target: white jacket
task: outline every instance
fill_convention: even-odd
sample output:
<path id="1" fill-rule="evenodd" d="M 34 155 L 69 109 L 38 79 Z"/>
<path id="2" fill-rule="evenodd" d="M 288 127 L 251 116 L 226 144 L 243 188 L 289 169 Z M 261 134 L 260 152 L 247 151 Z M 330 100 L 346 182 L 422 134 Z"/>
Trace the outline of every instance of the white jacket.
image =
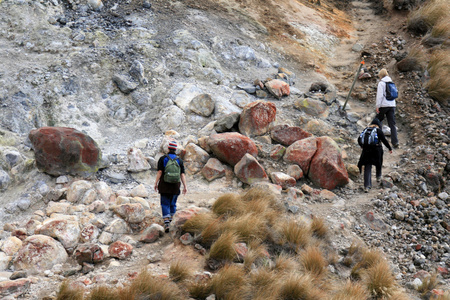
<path id="1" fill-rule="evenodd" d="M 384 76 L 379 82 L 377 88 L 376 104 L 376 108 L 385 107 L 395 107 L 396 105 L 396 101 L 394 100 L 387 100 L 386 97 L 386 82 L 392 82 L 392 79 L 388 76 Z"/>

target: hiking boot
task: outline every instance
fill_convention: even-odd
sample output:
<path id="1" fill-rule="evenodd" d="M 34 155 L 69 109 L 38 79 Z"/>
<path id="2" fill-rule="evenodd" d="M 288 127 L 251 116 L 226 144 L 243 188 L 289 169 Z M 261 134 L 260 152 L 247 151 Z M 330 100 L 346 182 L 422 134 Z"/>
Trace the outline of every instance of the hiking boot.
<path id="1" fill-rule="evenodd" d="M 169 231 L 170 223 L 165 223 L 164 226 L 164 230 L 167 234 Z"/>
<path id="2" fill-rule="evenodd" d="M 365 187 L 364 190 L 365 193 L 368 193 L 370 188 L 369 187 Z"/>
<path id="3" fill-rule="evenodd" d="M 380 183 L 381 181 L 381 177 L 377 177 L 376 180 L 377 183 Z"/>
<path id="4" fill-rule="evenodd" d="M 398 149 L 399 148 L 399 144 L 393 144 L 393 148 Z"/>

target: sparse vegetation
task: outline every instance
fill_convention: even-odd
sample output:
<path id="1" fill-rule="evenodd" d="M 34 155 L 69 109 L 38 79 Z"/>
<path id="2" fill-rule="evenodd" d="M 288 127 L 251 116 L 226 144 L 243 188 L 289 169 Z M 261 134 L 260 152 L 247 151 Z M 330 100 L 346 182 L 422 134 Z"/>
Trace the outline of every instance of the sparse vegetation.
<path id="1" fill-rule="evenodd" d="M 280 285 L 278 299 L 284 299 L 288 300 L 293 299 L 316 300 L 325 299 L 326 297 L 324 293 L 319 290 L 314 282 L 312 277 L 308 275 L 303 275 L 293 274 L 285 278 L 280 278 L 278 284 Z"/>
<path id="2" fill-rule="evenodd" d="M 189 293 L 190 296 L 195 299 L 205 299 L 211 294 L 212 284 L 211 280 L 207 279 L 209 280 L 198 280 L 191 282 L 187 284 L 187 289 Z"/>
<path id="3" fill-rule="evenodd" d="M 212 211 L 216 214 L 220 216 L 221 215 L 234 215 L 242 213 L 244 209 L 244 204 L 241 199 L 239 195 L 234 193 L 228 193 L 219 197 L 214 203 L 212 207 Z"/>
<path id="4" fill-rule="evenodd" d="M 117 292 L 117 289 L 115 288 L 110 287 L 106 286 L 97 286 L 99 287 L 94 287 L 89 294 L 89 297 L 85 300 L 121 300 L 120 296 Z"/>
<path id="5" fill-rule="evenodd" d="M 450 5 L 448 1 L 444 0 L 432 0 L 427 2 L 416 10 L 410 13 L 408 20 L 408 28 L 413 28 L 419 24 L 423 24 L 424 29 L 430 30 L 440 19 L 444 19 L 448 16 L 450 9 Z M 425 31 L 421 33 L 426 33 Z"/>
<path id="6" fill-rule="evenodd" d="M 231 264 L 233 265 L 227 265 L 222 268 L 212 280 L 212 290 L 219 299 L 233 299 L 233 296 L 237 296 L 240 295 L 241 297 L 235 299 L 245 299 L 244 295 L 247 293 L 248 283 L 243 269 L 237 265 Z"/>
<path id="7" fill-rule="evenodd" d="M 328 233 L 328 228 L 325 224 L 325 222 L 323 218 L 315 217 L 313 217 L 312 220 L 310 227 L 313 234 L 315 236 L 319 238 L 324 239 L 327 237 Z"/>
<path id="8" fill-rule="evenodd" d="M 300 255 L 300 263 L 304 270 L 308 273 L 317 278 L 319 278 L 325 275 L 327 268 L 326 270 L 327 263 L 322 253 L 318 247 L 312 247 L 307 247 Z"/>
<path id="9" fill-rule="evenodd" d="M 221 234 L 217 240 L 212 244 L 209 254 L 209 258 L 221 261 L 222 260 L 231 261 L 236 260 L 237 256 L 234 246 L 238 241 L 238 235 L 234 232 L 228 231 Z"/>
<path id="10" fill-rule="evenodd" d="M 438 273 L 437 272 L 433 272 L 430 276 L 428 276 L 423 280 L 421 285 L 419 286 L 418 291 L 424 296 L 432 290 L 438 287 L 439 285 Z"/>
<path id="11" fill-rule="evenodd" d="M 209 225 L 216 220 L 213 214 L 209 213 L 201 213 L 203 214 L 198 214 L 193 217 L 185 222 L 182 227 L 183 231 L 195 234 L 199 234 L 200 233 Z"/>
<path id="12" fill-rule="evenodd" d="M 311 239 L 311 232 L 306 224 L 300 224 L 296 222 L 291 220 L 292 221 L 286 221 L 281 224 L 281 228 L 279 230 L 281 234 L 282 238 L 282 243 L 284 243 L 292 250 L 297 251 L 300 247 L 303 248 L 307 246 Z"/>
<path id="13" fill-rule="evenodd" d="M 450 50 L 440 50 L 433 53 L 430 60 L 428 64 L 428 70 L 430 74 L 430 79 L 427 86 L 430 96 L 434 98 L 446 106 L 449 102 L 450 96 Z"/>
<path id="14" fill-rule="evenodd" d="M 71 285 L 69 281 L 65 280 L 61 285 L 57 294 L 56 300 L 83 300 L 84 296 L 84 289 L 80 287 L 76 287 Z"/>
<path id="15" fill-rule="evenodd" d="M 181 282 L 186 280 L 192 276 L 191 267 L 186 261 L 179 260 L 175 260 L 177 261 L 172 262 L 170 266 L 169 273 L 169 277 L 175 282 Z"/>
<path id="16" fill-rule="evenodd" d="M 379 298 L 389 296 L 393 294 L 396 288 L 395 283 L 396 282 L 388 263 L 384 260 L 380 260 L 373 265 L 366 269 L 362 274 L 362 279 L 368 290 L 373 296 Z"/>
<path id="17" fill-rule="evenodd" d="M 344 285 L 339 285 L 335 287 L 336 293 L 332 296 L 332 300 L 364 300 L 368 299 L 369 295 L 367 289 L 361 284 L 362 283 L 349 281 L 346 281 Z"/>

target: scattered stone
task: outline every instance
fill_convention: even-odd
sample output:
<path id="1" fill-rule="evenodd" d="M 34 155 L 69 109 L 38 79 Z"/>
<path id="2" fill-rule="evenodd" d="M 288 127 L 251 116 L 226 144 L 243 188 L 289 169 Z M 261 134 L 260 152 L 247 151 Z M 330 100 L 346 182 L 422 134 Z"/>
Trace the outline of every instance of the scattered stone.
<path id="1" fill-rule="evenodd" d="M 127 153 L 128 161 L 129 164 L 127 170 L 130 172 L 140 172 L 144 171 L 152 169 L 151 168 L 151 167 L 147 160 L 140 149 L 136 148 L 130 148 Z"/>

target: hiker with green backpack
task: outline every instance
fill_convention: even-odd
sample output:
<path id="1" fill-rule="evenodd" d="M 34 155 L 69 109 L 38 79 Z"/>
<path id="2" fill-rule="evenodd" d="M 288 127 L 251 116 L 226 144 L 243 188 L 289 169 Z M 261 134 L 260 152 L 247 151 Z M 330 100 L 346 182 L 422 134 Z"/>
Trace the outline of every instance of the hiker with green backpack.
<path id="1" fill-rule="evenodd" d="M 395 100 L 398 96 L 398 92 L 397 88 L 393 82 L 386 69 L 380 69 L 378 76 L 380 80 L 377 87 L 376 104 L 376 111 L 377 115 L 376 118 L 382 122 L 385 116 L 391 131 L 391 142 L 394 148 L 398 148 L 399 144 L 397 136 L 397 131 L 395 118 L 395 114 L 396 102 Z"/>
<path id="2" fill-rule="evenodd" d="M 173 216 L 176 212 L 176 205 L 178 197 L 180 193 L 181 182 L 183 185 L 183 194 L 187 194 L 187 188 L 184 164 L 182 160 L 176 155 L 177 143 L 174 141 L 170 141 L 168 147 L 169 153 L 161 157 L 158 162 L 157 168 L 157 172 L 154 189 L 160 193 L 160 200 L 162 211 L 162 215 L 164 222 L 164 229 L 167 233 Z"/>

